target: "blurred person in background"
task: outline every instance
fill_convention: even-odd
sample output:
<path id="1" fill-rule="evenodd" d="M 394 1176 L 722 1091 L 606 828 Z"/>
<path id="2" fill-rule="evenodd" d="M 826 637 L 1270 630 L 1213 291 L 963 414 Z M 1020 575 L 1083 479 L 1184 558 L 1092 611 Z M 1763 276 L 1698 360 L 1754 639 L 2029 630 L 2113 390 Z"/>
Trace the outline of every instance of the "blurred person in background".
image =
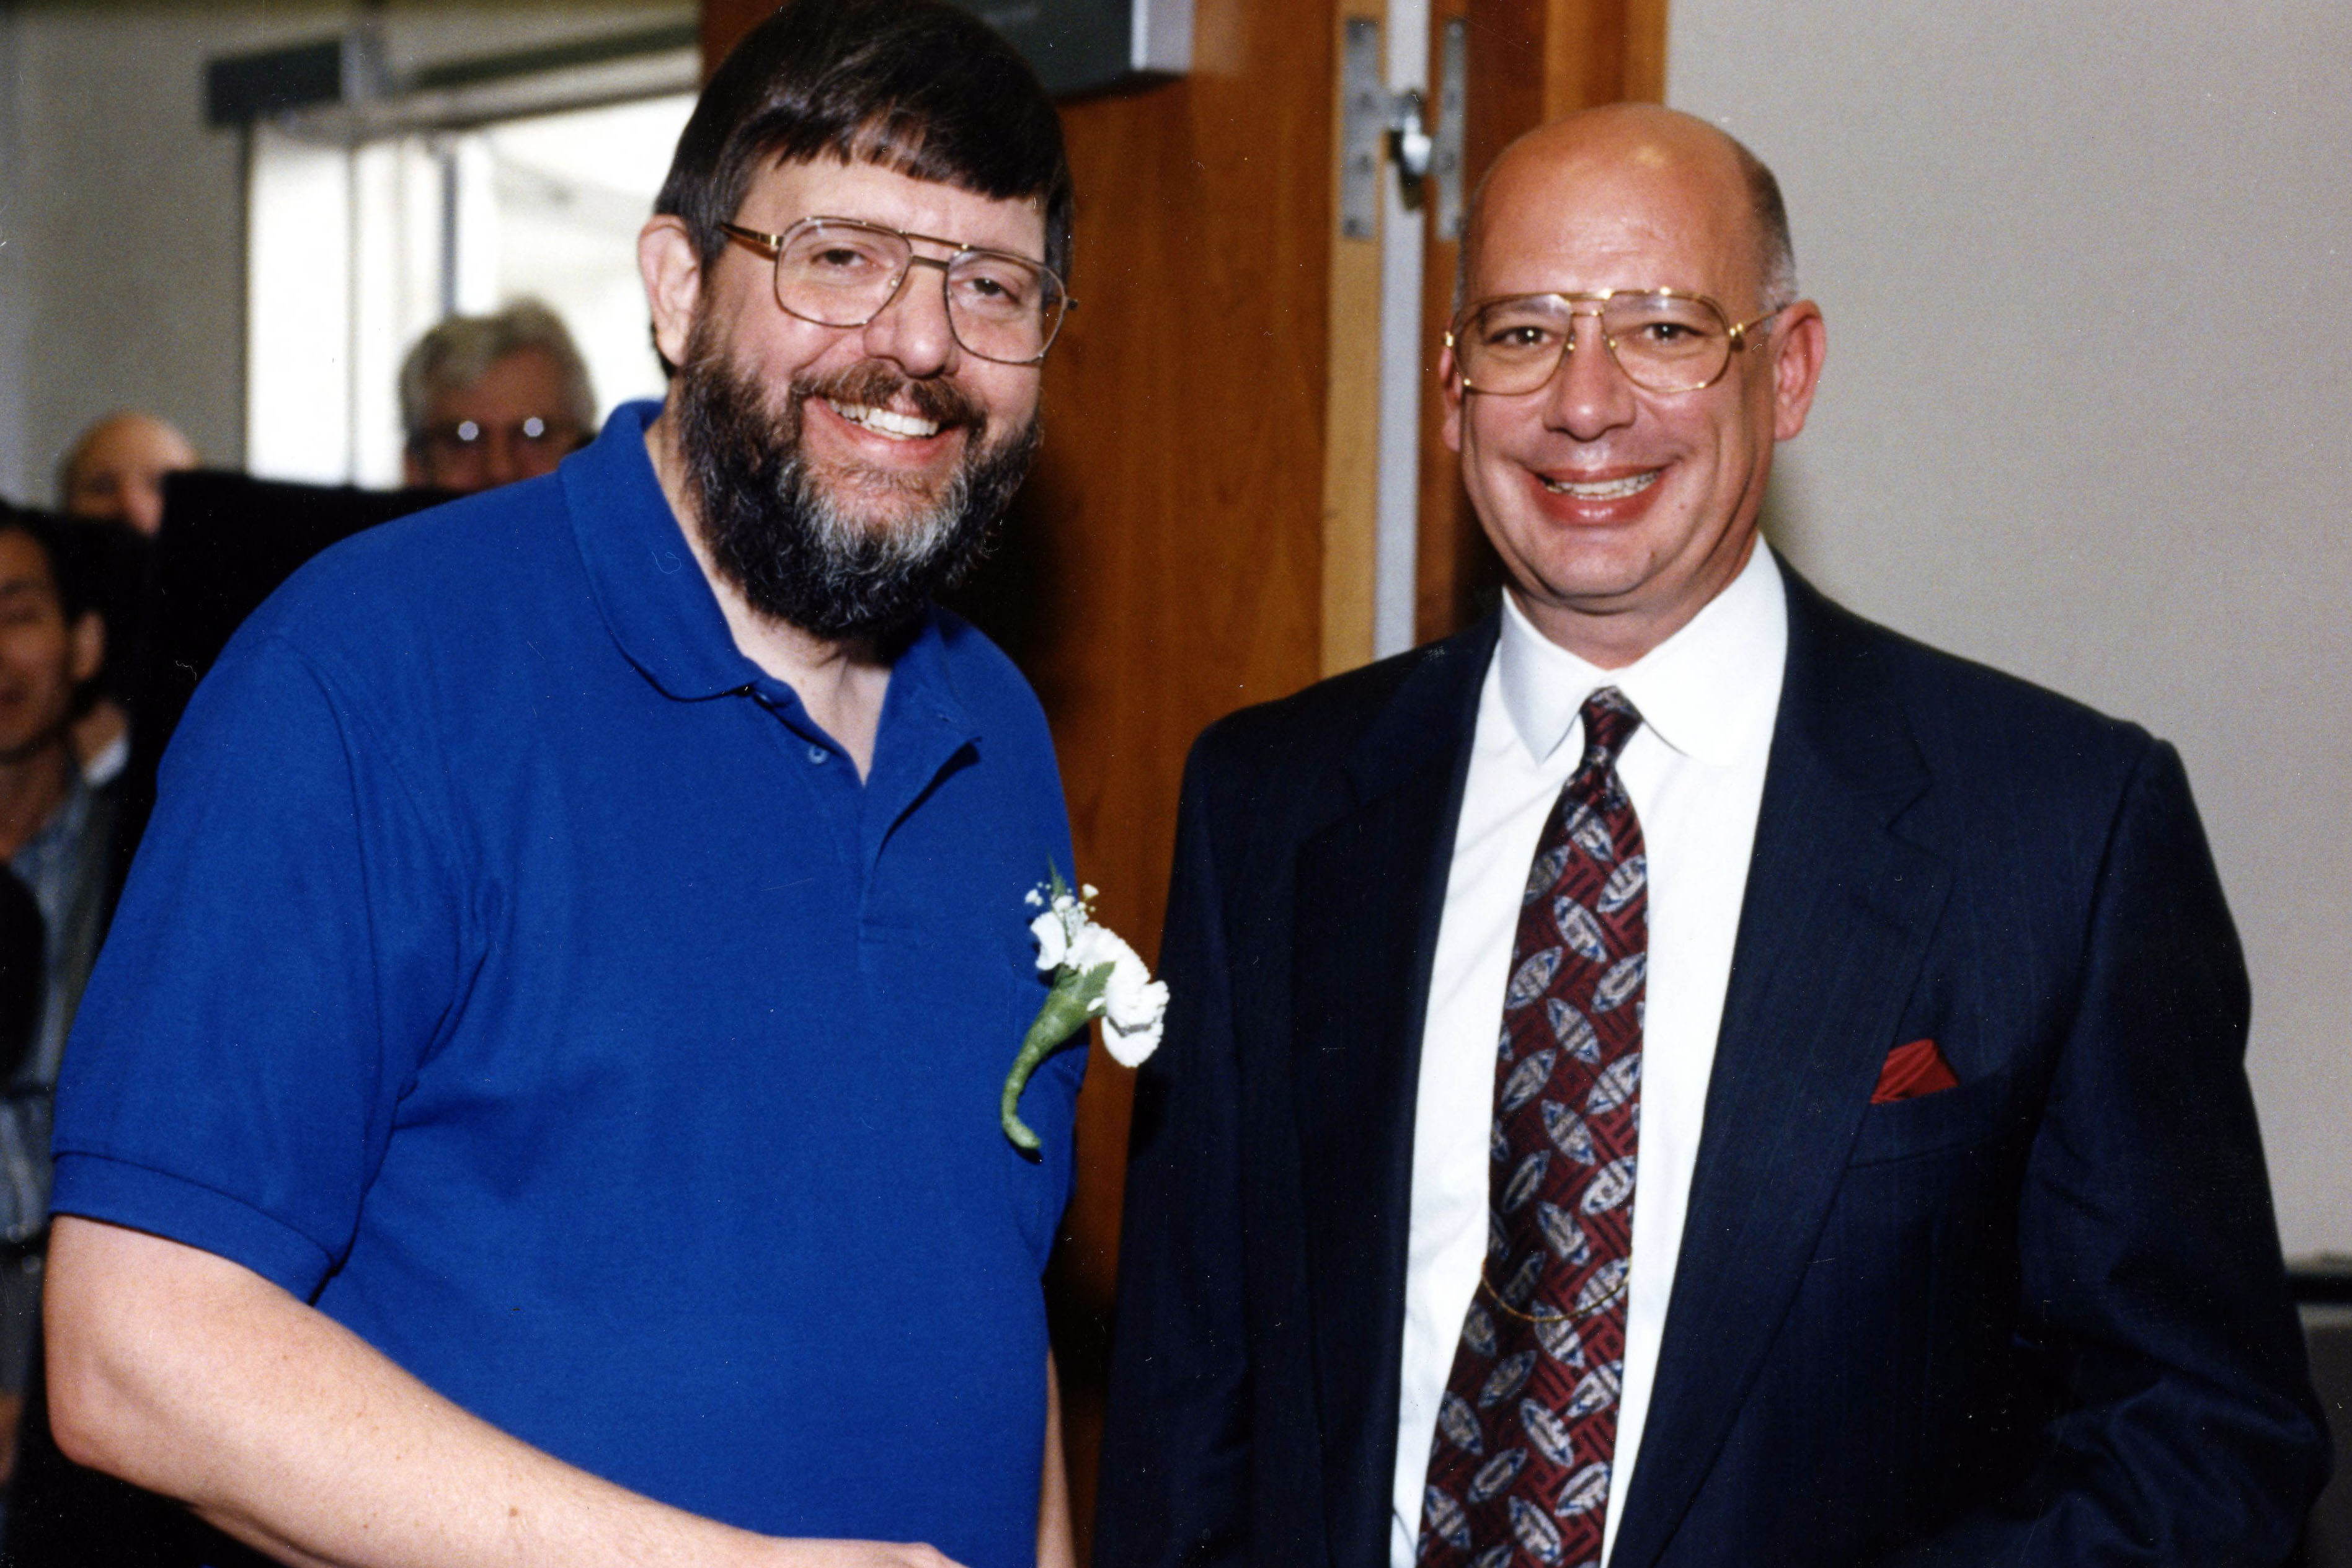
<path id="1" fill-rule="evenodd" d="M 139 411 L 122 410 L 106 415 L 85 429 L 73 443 L 60 470 L 60 509 L 78 518 L 119 520 L 149 538 L 157 534 L 163 517 L 163 483 L 167 474 L 198 467 L 200 456 L 186 436 L 167 422 Z"/>
<path id="2" fill-rule="evenodd" d="M 76 549 L 88 559 L 89 584 L 110 635 L 110 655 L 74 716 L 71 737 L 74 755 L 93 785 L 104 784 L 119 774 L 128 757 L 126 659 L 136 641 L 152 543 L 163 519 L 163 482 L 169 474 L 199 467 L 201 456 L 186 436 L 168 422 L 139 411 L 118 409 L 86 427 L 71 444 L 58 472 L 58 506 L 67 515 L 97 526 Z"/>
<path id="3" fill-rule="evenodd" d="M 34 1053 L 45 998 L 45 926 L 38 903 L 22 879 L 0 861 L 0 1082 L 11 1081 Z M 5 1396 L 0 1396 L 0 1542 L 5 1542 L 6 1490 L 16 1468 L 23 1405 L 37 1343 L 39 1257 L 33 1253 L 29 1269 L 12 1248 L 7 1269 L 0 1276 L 0 1375 L 6 1378 Z"/>
<path id="4" fill-rule="evenodd" d="M 79 690 L 97 674 L 104 653 L 104 624 L 88 592 L 79 529 L 37 513 L 0 513 L 0 858 L 36 902 L 47 936 L 37 1011 L 21 1051 L 5 1051 L 0 1082 L 0 1480 L 12 1472 L 37 1322 L 50 1182 L 49 1134 L 52 1098 L 67 1036 L 103 933 L 112 796 L 88 784 L 71 751 L 69 729 Z M 0 896 L 0 991 L 5 991 L 12 954 L 24 950 Z M 0 1049 L 13 1040 L 0 1015 Z"/>
<path id="5" fill-rule="evenodd" d="M 516 300 L 491 316 L 447 318 L 426 332 L 406 355 L 399 379 L 405 440 L 404 477 L 410 486 L 468 493 L 547 474 L 595 432 L 596 402 L 586 366 L 563 322 L 549 307 L 529 298 Z"/>

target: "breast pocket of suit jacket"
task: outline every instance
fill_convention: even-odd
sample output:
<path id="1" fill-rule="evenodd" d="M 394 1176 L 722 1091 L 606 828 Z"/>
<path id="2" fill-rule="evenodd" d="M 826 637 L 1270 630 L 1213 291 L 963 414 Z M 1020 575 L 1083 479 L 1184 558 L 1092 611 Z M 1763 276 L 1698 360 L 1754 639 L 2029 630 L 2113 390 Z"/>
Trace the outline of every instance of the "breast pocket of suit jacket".
<path id="1" fill-rule="evenodd" d="M 2014 1073 L 2004 1069 L 1931 1092 L 1870 1105 L 1864 1114 L 1847 1161 L 1850 1169 L 1927 1157 L 2000 1140 L 2004 1134 L 2021 1130 L 2022 1121 L 2013 1102 L 2018 1089 Z"/>

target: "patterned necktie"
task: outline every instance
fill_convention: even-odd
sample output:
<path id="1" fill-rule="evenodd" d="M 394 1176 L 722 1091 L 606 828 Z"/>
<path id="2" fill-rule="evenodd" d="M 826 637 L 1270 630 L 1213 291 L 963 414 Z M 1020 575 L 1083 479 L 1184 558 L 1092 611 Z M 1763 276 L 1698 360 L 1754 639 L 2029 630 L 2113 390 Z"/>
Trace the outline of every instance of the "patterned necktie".
<path id="1" fill-rule="evenodd" d="M 1432 1568 L 1585 1568 L 1600 1560 L 1617 1427 L 1635 1175 L 1647 940 L 1646 862 L 1639 822 L 1616 772 L 1617 758 L 1642 718 L 1615 688 L 1602 688 L 1581 706 L 1585 753 L 1549 817 L 1523 896 L 1503 1015 L 1491 1145 L 1489 1238 L 1482 1272 L 1442 1402 L 1428 1476 L 1417 1560 Z"/>

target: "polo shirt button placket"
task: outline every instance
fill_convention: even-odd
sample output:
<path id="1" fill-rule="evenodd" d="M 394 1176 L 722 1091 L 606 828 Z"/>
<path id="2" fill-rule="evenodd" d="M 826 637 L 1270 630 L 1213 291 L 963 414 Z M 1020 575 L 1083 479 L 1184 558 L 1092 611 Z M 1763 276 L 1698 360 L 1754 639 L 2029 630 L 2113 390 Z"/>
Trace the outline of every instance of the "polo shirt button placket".
<path id="1" fill-rule="evenodd" d="M 749 695 L 774 717 L 782 720 L 783 715 L 777 701 L 753 685 L 747 685 L 738 689 L 738 695 Z M 806 745 L 806 757 L 810 764 L 821 766 L 828 763 L 832 756 L 831 750 L 822 743 L 812 741 Z"/>

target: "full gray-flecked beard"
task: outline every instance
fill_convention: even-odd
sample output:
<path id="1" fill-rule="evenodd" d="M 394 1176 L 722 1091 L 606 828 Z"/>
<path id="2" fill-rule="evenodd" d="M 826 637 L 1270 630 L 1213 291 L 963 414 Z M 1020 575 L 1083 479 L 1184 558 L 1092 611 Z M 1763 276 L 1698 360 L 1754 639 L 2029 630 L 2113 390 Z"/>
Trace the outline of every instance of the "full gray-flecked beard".
<path id="1" fill-rule="evenodd" d="M 929 601 L 954 584 L 985 551 L 989 534 L 1027 473 L 1041 437 L 1037 419 L 991 443 L 984 409 L 954 383 L 910 380 L 874 361 L 826 376 L 794 380 L 781 408 L 771 408 L 759 385 L 737 371 L 698 321 L 672 392 L 677 410 L 679 444 L 705 545 L 717 569 L 756 612 L 827 641 L 899 642 L 913 632 Z M 922 417 L 968 430 L 965 455 L 945 486 L 925 500 L 929 486 L 881 474 L 859 475 L 852 488 L 813 472 L 801 455 L 803 412 L 811 396 L 870 407 L 887 406 L 902 393 Z M 894 512 L 913 502 L 915 509 L 890 518 L 859 507 L 861 487 Z"/>

